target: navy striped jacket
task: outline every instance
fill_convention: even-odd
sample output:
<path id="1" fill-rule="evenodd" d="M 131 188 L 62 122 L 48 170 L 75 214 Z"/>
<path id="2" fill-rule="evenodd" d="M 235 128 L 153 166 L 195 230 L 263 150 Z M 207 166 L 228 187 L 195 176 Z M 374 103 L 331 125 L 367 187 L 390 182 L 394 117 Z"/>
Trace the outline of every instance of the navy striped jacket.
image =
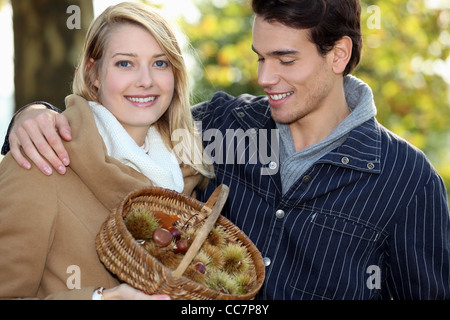
<path id="1" fill-rule="evenodd" d="M 213 158 L 216 177 L 199 197 L 204 202 L 218 185 L 225 184 L 230 187 L 230 195 L 223 214 L 243 230 L 262 252 L 266 266 L 266 280 L 257 298 L 266 299 L 450 299 L 450 223 L 445 187 L 440 177 L 422 152 L 387 130 L 373 118 L 351 132 L 345 143 L 319 160 L 283 196 L 277 160 L 268 156 L 271 149 L 276 155 L 276 126 L 270 115 L 267 98 L 245 95 L 235 98 L 223 93 L 217 93 L 212 100 L 193 107 L 194 118 L 201 122 L 206 154 Z M 234 144 L 229 138 L 235 134 Z"/>

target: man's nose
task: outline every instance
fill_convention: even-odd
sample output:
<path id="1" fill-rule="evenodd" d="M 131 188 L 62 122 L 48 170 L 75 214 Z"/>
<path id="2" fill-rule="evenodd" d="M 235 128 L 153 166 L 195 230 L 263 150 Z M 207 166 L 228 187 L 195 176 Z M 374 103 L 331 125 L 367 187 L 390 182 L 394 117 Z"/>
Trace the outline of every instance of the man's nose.
<path id="1" fill-rule="evenodd" d="M 259 65 L 258 70 L 258 82 L 261 87 L 266 88 L 274 85 L 278 83 L 279 81 L 279 77 L 276 71 L 276 69 L 273 65 L 273 63 L 268 62 L 264 62 Z"/>

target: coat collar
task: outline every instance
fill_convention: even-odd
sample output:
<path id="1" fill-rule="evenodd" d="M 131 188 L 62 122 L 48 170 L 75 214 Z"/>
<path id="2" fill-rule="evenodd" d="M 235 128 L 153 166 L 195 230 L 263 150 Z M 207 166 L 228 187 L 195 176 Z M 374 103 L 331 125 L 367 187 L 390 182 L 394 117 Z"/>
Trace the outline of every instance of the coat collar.
<path id="1" fill-rule="evenodd" d="M 64 113 L 68 119 L 72 130 L 72 141 L 64 144 L 69 153 L 71 161 L 69 168 L 75 172 L 83 182 L 103 205 L 110 210 L 116 207 L 120 202 L 128 193 L 137 189 L 147 187 L 151 185 L 150 181 L 142 174 L 107 155 L 106 147 L 97 129 L 92 112 L 86 100 L 76 95 L 71 95 L 66 100 L 66 110 Z"/>

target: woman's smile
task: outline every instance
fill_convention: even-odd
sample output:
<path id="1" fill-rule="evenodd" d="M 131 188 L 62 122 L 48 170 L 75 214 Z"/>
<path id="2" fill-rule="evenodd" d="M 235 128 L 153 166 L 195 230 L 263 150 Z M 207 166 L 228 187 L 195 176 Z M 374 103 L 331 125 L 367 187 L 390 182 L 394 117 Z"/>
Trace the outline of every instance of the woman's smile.
<path id="1" fill-rule="evenodd" d="M 158 98 L 158 96 L 154 95 L 152 96 L 125 96 L 126 99 L 134 106 L 142 108 L 149 107 L 153 106 L 156 102 Z"/>

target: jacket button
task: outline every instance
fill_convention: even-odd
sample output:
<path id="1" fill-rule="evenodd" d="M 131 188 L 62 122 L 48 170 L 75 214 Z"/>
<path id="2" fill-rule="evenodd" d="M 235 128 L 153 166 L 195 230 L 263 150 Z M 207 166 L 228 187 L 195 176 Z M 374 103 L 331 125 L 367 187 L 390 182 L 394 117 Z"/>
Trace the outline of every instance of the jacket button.
<path id="1" fill-rule="evenodd" d="M 269 164 L 269 168 L 273 170 L 275 170 L 278 166 L 276 162 L 271 161 Z"/>
<path id="2" fill-rule="evenodd" d="M 271 259 L 267 257 L 264 257 L 263 260 L 264 265 L 267 267 L 271 264 Z"/>
<path id="3" fill-rule="evenodd" d="M 348 157 L 343 157 L 341 160 L 342 163 L 344 164 L 348 164 L 350 161 Z"/>
<path id="4" fill-rule="evenodd" d="M 285 216 L 285 211 L 280 209 L 281 210 L 277 210 L 276 213 L 276 217 L 279 219 L 283 219 Z"/>
<path id="5" fill-rule="evenodd" d="M 311 176 L 307 175 L 303 177 L 302 180 L 303 183 L 306 184 L 310 183 L 312 179 Z"/>

